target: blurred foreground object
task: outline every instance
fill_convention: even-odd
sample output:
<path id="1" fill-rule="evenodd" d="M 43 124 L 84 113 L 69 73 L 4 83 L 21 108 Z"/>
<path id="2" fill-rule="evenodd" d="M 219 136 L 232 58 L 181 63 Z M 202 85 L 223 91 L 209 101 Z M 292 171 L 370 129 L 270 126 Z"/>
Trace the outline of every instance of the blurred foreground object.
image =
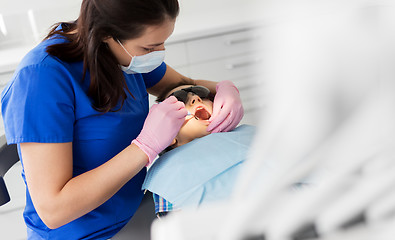
<path id="1" fill-rule="evenodd" d="M 263 53 L 262 77 L 267 83 L 263 91 L 268 103 L 261 115 L 262 121 L 252 147 L 251 158 L 247 160 L 232 198 L 225 202 L 221 202 L 195 210 L 184 210 L 170 215 L 160 221 L 155 221 L 152 227 L 152 240 L 173 239 L 218 239 L 222 240 L 257 239 L 273 240 L 314 239 L 389 239 L 394 235 L 393 225 L 395 221 L 395 76 L 394 68 L 395 64 L 395 3 L 391 1 L 337 0 L 308 1 L 264 1 L 261 8 L 266 17 L 263 23 Z"/>

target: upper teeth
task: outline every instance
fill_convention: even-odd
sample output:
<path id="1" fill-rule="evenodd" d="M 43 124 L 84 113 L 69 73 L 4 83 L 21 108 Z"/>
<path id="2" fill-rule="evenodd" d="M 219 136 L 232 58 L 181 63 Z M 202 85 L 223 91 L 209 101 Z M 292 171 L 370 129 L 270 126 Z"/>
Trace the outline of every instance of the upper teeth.
<path id="1" fill-rule="evenodd" d="M 196 110 L 205 109 L 203 107 L 199 107 L 197 108 L 196 109 Z"/>

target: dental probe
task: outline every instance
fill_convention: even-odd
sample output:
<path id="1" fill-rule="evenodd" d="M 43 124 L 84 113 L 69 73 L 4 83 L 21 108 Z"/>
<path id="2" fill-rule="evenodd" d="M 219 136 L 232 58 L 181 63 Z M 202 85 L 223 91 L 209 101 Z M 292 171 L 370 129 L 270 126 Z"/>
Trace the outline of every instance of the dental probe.
<path id="1" fill-rule="evenodd" d="M 197 120 L 199 120 L 199 118 L 195 116 L 195 115 L 188 111 L 187 117 L 188 116 L 192 116 Z"/>

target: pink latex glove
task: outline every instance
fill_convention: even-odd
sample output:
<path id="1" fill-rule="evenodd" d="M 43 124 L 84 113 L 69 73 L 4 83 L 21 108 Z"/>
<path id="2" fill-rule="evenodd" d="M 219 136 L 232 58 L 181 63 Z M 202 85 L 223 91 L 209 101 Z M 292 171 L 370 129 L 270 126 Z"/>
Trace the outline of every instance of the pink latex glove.
<path id="1" fill-rule="evenodd" d="M 146 166 L 149 166 L 159 153 L 171 144 L 173 140 L 176 136 L 184 122 L 188 112 L 185 107 L 184 103 L 177 100 L 176 97 L 172 96 L 162 102 L 153 106 L 150 110 L 146 119 L 142 130 L 136 139 L 131 142 L 138 146 L 148 156 L 149 160 Z"/>
<path id="2" fill-rule="evenodd" d="M 207 131 L 214 133 L 221 132 L 227 132 L 233 130 L 239 123 L 243 117 L 244 111 L 241 101 L 239 92 L 236 86 L 229 80 L 219 82 L 216 86 L 216 94 L 214 99 L 213 108 L 213 113 L 209 120 L 211 122 L 208 126 Z"/>

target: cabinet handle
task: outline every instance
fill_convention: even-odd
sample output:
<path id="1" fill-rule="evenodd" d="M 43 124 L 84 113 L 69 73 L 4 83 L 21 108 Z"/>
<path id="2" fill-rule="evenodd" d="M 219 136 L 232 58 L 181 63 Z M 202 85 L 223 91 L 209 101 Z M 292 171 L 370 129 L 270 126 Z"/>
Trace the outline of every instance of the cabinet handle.
<path id="1" fill-rule="evenodd" d="M 229 40 L 225 41 L 225 45 L 231 46 L 232 45 L 248 42 L 251 42 L 257 40 L 261 38 L 260 36 L 247 36 L 245 37 L 234 39 Z"/>
<path id="2" fill-rule="evenodd" d="M 257 58 L 255 59 L 249 60 L 242 62 L 238 63 L 228 64 L 226 65 L 226 69 L 231 70 L 244 67 L 253 65 L 258 63 L 262 61 L 262 59 L 261 58 Z"/>

